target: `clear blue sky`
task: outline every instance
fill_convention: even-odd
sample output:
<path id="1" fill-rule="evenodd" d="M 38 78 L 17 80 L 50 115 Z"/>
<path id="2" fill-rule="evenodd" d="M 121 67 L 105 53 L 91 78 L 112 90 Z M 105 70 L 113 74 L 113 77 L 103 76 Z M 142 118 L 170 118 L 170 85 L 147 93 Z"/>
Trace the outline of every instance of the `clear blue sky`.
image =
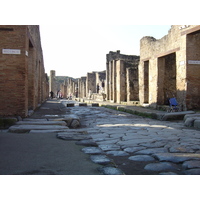
<path id="1" fill-rule="evenodd" d="M 78 78 L 82 76 L 86 76 L 87 72 L 97 71 L 101 71 L 106 69 L 106 55 L 109 51 L 113 51 L 120 50 L 122 54 L 133 55 L 139 55 L 140 47 L 140 39 L 145 36 L 152 36 L 159 39 L 166 35 L 170 29 L 171 25 L 88 25 L 63 25 L 61 28 L 60 25 L 54 25 L 54 28 L 52 30 L 52 25 L 40 25 L 40 31 L 45 65 L 45 69 L 48 74 L 50 70 L 55 70 L 57 75 L 72 76 L 70 77 Z M 57 30 L 62 30 L 61 32 Z"/>
<path id="2" fill-rule="evenodd" d="M 84 76 L 89 72 L 94 71 L 101 71 L 106 69 L 106 54 L 110 51 L 120 50 L 122 54 L 139 55 L 139 47 L 140 39 L 145 36 L 152 36 L 158 39 L 167 34 L 171 26 L 165 24 L 192 24 L 188 19 L 188 15 L 194 19 L 199 19 L 198 12 L 199 14 L 198 6 L 194 6 L 188 11 L 188 2 L 173 1 L 168 3 L 155 0 L 144 0 L 140 1 L 126 0 L 94 0 L 78 0 L 74 1 L 70 0 L 62 0 L 52 1 L 36 0 L 30 2 L 27 0 L 10 0 L 2 2 L 0 15 L 2 24 L 11 24 L 20 25 L 18 24 L 40 25 L 42 46 L 44 57 L 45 71 L 49 74 L 50 70 L 55 70 L 57 75 L 71 76 L 77 78 Z M 191 0 L 190 5 L 195 5 Z M 182 12 L 187 11 L 187 15 Z M 151 25 L 153 24 L 163 24 L 161 25 Z M 188 13 L 191 10 L 192 15 Z"/>

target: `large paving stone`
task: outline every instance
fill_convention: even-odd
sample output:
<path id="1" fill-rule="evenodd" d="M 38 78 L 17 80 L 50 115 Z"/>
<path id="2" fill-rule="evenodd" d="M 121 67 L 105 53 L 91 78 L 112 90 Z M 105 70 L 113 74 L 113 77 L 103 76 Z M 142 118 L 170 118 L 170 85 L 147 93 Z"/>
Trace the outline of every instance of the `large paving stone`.
<path id="1" fill-rule="evenodd" d="M 157 153 L 153 155 L 159 159 L 159 161 L 170 161 L 176 163 L 183 162 L 189 160 L 200 160 L 200 154 L 190 153 Z"/>
<path id="2" fill-rule="evenodd" d="M 120 169 L 113 167 L 103 167 L 98 169 L 102 174 L 107 175 L 124 175 L 123 171 L 120 170 Z"/>
<path id="3" fill-rule="evenodd" d="M 154 148 L 150 149 L 146 149 L 135 152 L 137 154 L 149 154 L 147 155 L 158 153 L 166 153 L 169 151 L 165 148 Z"/>
<path id="4" fill-rule="evenodd" d="M 106 145 L 102 144 L 98 146 L 100 147 L 98 148 L 100 148 L 104 151 L 114 151 L 112 150 L 116 151 L 114 150 L 120 150 L 120 147 L 118 145 L 112 144 L 104 144 Z"/>
<path id="5" fill-rule="evenodd" d="M 194 128 L 200 129 L 200 119 L 196 119 L 194 122 Z"/>
<path id="6" fill-rule="evenodd" d="M 147 148 L 143 147 L 140 147 L 136 146 L 138 147 L 129 147 L 124 149 L 125 152 L 130 153 L 131 153 L 145 149 Z"/>
<path id="7" fill-rule="evenodd" d="M 100 149 L 101 148 L 96 147 L 86 147 L 82 149 L 83 152 L 87 154 L 100 154 L 104 152 Z"/>
<path id="8" fill-rule="evenodd" d="M 185 161 L 182 166 L 183 166 L 183 168 L 187 169 L 196 168 L 200 168 L 200 161 L 195 160 L 191 160 L 189 161 Z"/>
<path id="9" fill-rule="evenodd" d="M 83 135 L 76 134 L 64 133 L 57 133 L 56 137 L 64 140 L 82 140 L 87 138 L 87 136 Z M 89 135 L 88 138 L 89 140 Z"/>
<path id="10" fill-rule="evenodd" d="M 186 119 L 190 118 L 194 118 L 198 117 L 196 118 L 200 117 L 200 114 L 195 114 L 197 113 L 193 114 L 187 114 L 185 115 L 183 120 L 184 120 L 185 123 Z"/>
<path id="11" fill-rule="evenodd" d="M 91 155 L 90 158 L 94 163 L 96 163 L 104 165 L 108 164 L 112 162 L 106 155 Z"/>
<path id="12" fill-rule="evenodd" d="M 110 154 L 114 156 L 127 156 L 130 154 L 124 151 L 108 151 L 105 153 Z"/>
<path id="13" fill-rule="evenodd" d="M 65 130 L 70 129 L 66 126 L 54 125 L 13 125 L 15 126 L 12 126 L 9 128 L 9 132 L 18 133 L 26 133 L 30 131 L 31 130 L 56 130 L 54 129 L 59 130 Z"/>
<path id="14" fill-rule="evenodd" d="M 166 171 L 171 170 L 179 170 L 178 166 L 177 166 L 174 164 L 167 162 L 161 162 L 159 163 L 153 163 L 147 164 L 144 168 L 145 170 L 156 171 L 164 171 L 168 170 Z"/>
<path id="15" fill-rule="evenodd" d="M 66 126 L 67 125 L 66 122 L 62 121 L 39 121 L 35 120 L 37 121 L 22 121 L 16 122 L 16 125 L 57 125 Z"/>
<path id="16" fill-rule="evenodd" d="M 144 161 L 145 162 L 152 161 L 156 160 L 151 156 L 147 155 L 137 155 L 135 156 L 131 156 L 128 158 L 129 160 L 138 161 Z"/>

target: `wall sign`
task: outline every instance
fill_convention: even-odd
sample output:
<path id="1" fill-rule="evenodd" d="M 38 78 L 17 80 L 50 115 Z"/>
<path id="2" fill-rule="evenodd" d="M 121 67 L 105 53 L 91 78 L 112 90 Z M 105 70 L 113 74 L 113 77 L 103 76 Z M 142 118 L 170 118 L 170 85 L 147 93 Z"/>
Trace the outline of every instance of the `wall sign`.
<path id="1" fill-rule="evenodd" d="M 200 61 L 196 60 L 188 60 L 188 64 L 200 64 Z"/>
<path id="2" fill-rule="evenodd" d="M 19 49 L 2 49 L 2 54 L 19 54 L 17 55 L 21 54 L 21 50 Z"/>

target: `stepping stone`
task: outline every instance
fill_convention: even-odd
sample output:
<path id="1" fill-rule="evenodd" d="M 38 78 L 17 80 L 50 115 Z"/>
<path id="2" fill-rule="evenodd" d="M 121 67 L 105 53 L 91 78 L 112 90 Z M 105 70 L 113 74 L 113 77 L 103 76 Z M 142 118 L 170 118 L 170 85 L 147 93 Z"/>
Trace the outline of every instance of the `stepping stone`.
<path id="1" fill-rule="evenodd" d="M 68 124 L 66 122 L 62 121 L 20 121 L 15 123 L 17 124 L 15 125 L 56 125 L 65 126 Z"/>
<path id="2" fill-rule="evenodd" d="M 28 118 L 24 118 L 23 121 L 47 121 L 47 119 L 40 119 Z"/>
<path id="3" fill-rule="evenodd" d="M 105 175 L 124 175 L 124 174 L 120 169 L 113 167 L 101 167 L 103 168 L 99 168 L 98 170 Z"/>
<path id="4" fill-rule="evenodd" d="M 63 130 L 30 130 L 29 134 L 30 133 L 34 134 L 41 133 L 58 133 L 62 131 Z M 65 129 L 64 128 L 63 132 L 67 131 Z"/>
<path id="5" fill-rule="evenodd" d="M 105 155 L 94 155 L 90 156 L 90 159 L 95 163 L 105 165 L 111 163 L 111 160 Z"/>
<path id="6" fill-rule="evenodd" d="M 87 154 L 99 154 L 103 153 L 101 149 L 97 147 L 86 147 L 82 149 L 83 152 Z"/>
<path id="7" fill-rule="evenodd" d="M 15 126 L 11 126 L 9 129 L 9 132 L 18 133 L 26 133 L 30 131 L 31 130 L 51 130 L 55 129 L 60 130 L 65 130 L 70 129 L 66 126 L 52 125 L 13 125 Z"/>
<path id="8" fill-rule="evenodd" d="M 152 161 L 156 160 L 152 157 L 147 155 L 135 155 L 137 156 L 132 156 L 128 158 L 129 160 L 138 161 L 144 161 L 145 162 Z"/>
<path id="9" fill-rule="evenodd" d="M 174 170 L 178 170 L 179 168 L 174 164 L 167 162 L 162 162 L 158 163 L 152 163 L 148 164 L 143 168 L 146 170 L 155 171 L 159 171 Z"/>

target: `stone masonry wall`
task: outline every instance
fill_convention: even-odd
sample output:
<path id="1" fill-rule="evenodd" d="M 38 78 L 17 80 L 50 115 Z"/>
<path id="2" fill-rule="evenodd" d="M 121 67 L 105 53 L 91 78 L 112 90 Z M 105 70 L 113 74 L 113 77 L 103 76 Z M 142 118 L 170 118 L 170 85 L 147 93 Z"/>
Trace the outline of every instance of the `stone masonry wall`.
<path id="1" fill-rule="evenodd" d="M 47 82 L 46 76 L 44 72 L 43 58 L 41 44 L 40 39 L 39 26 L 33 26 L 21 25 L 17 26 L 11 25 L 0 25 L 0 30 L 0 91 L 2 95 L 0 101 L 0 116 L 9 116 L 18 115 L 22 117 L 27 117 L 29 109 L 34 109 L 46 99 L 48 95 Z"/>
<path id="2" fill-rule="evenodd" d="M 200 25 L 173 25 L 166 36 L 158 40 L 152 37 L 145 37 L 141 39 L 140 44 L 140 54 L 139 77 L 139 98 L 141 103 L 147 103 L 154 107 L 155 107 L 159 104 L 163 105 L 167 101 L 167 97 L 171 97 L 175 96 L 180 103 L 183 110 L 191 109 L 200 106 L 199 101 L 197 96 L 200 87 L 199 78 L 194 74 L 199 74 L 199 64 L 194 64 L 194 61 L 200 61 L 199 47 L 199 43 L 200 39 L 199 35 Z M 193 64 L 190 64 L 190 60 L 192 60 Z"/>

